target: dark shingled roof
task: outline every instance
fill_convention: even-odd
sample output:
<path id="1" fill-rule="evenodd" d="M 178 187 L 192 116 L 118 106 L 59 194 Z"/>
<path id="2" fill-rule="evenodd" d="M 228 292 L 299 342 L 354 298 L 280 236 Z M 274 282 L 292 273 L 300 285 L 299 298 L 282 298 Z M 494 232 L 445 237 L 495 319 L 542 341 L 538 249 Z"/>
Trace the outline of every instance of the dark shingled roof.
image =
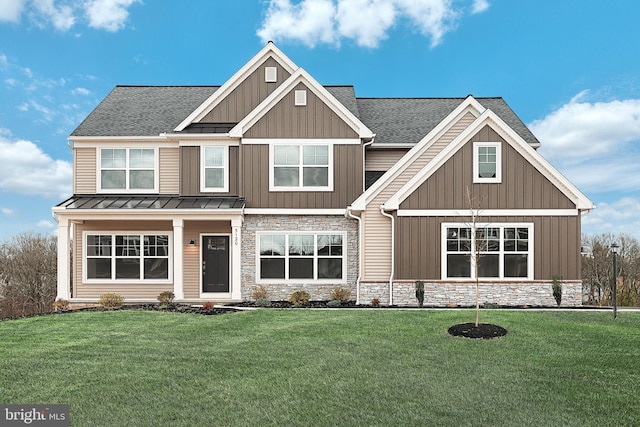
<path id="1" fill-rule="evenodd" d="M 357 98 L 361 121 L 367 125 L 376 135 L 376 143 L 392 144 L 397 143 L 417 143 L 425 136 L 461 103 L 466 98 Z M 539 144 L 537 139 L 502 98 L 474 98 L 483 106 L 491 110 L 501 118 L 529 144 Z"/>
<path id="2" fill-rule="evenodd" d="M 107 96 L 72 133 L 71 136 L 156 136 L 164 132 L 170 132 L 220 87 L 216 86 L 116 86 Z"/>
<path id="3" fill-rule="evenodd" d="M 156 136 L 165 132 L 169 133 L 220 87 L 218 86 L 116 86 L 107 96 L 72 133 L 71 137 L 80 136 Z M 356 98 L 353 86 L 326 86 L 325 88 L 340 102 L 376 134 L 376 143 L 417 143 L 464 100 L 464 98 Z M 531 144 L 540 144 L 536 138 L 502 98 L 475 98 L 480 104 L 493 111 L 526 141 Z"/>

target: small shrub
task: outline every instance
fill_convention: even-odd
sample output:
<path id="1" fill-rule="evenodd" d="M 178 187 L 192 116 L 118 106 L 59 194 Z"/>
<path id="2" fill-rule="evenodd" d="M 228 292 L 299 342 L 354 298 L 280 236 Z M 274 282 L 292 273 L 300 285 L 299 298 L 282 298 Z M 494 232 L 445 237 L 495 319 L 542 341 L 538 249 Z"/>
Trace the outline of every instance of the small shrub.
<path id="1" fill-rule="evenodd" d="M 289 302 L 293 304 L 295 306 L 299 306 L 301 305 L 309 302 L 311 297 L 309 293 L 305 291 L 294 291 L 291 295 L 289 299 Z"/>
<path id="2" fill-rule="evenodd" d="M 424 282 L 420 280 L 419 280 L 415 282 L 415 294 L 418 301 L 418 305 L 421 309 L 423 307 L 425 290 L 424 289 Z"/>
<path id="3" fill-rule="evenodd" d="M 157 299 L 160 303 L 162 305 L 172 305 L 174 301 L 175 295 L 173 292 L 169 291 L 164 291 L 158 295 Z"/>
<path id="4" fill-rule="evenodd" d="M 207 302 L 203 303 L 202 310 L 206 312 L 210 312 L 214 310 L 214 306 L 213 302 L 209 301 L 205 301 Z"/>
<path id="5" fill-rule="evenodd" d="M 327 306 L 332 308 L 339 307 L 343 304 L 342 303 L 340 300 L 334 299 L 332 300 L 330 300 L 327 304 Z"/>
<path id="6" fill-rule="evenodd" d="M 101 295 L 99 300 L 98 305 L 104 308 L 117 308 L 121 307 L 124 303 L 125 299 L 122 295 L 115 293 L 106 293 Z"/>
<path id="7" fill-rule="evenodd" d="M 254 288 L 251 294 L 251 298 L 257 302 L 258 300 L 265 299 L 269 300 L 269 294 L 267 288 L 263 285 L 259 285 L 255 287 Z"/>
<path id="8" fill-rule="evenodd" d="M 562 296 L 562 284 L 561 280 L 562 279 L 555 275 L 552 278 L 553 281 L 552 286 L 553 295 L 555 299 L 558 306 L 562 305 L 561 304 Z"/>
<path id="9" fill-rule="evenodd" d="M 67 300 L 61 299 L 53 302 L 52 306 L 55 312 L 56 311 L 67 311 L 69 308 L 70 302 Z"/>
<path id="10" fill-rule="evenodd" d="M 271 306 L 271 302 L 270 299 L 266 298 L 259 298 L 255 300 L 255 305 L 258 307 L 269 307 Z"/>
<path id="11" fill-rule="evenodd" d="M 334 301 L 332 300 L 338 301 L 343 304 L 347 303 L 349 300 L 351 295 L 351 291 L 343 288 L 338 287 L 333 289 L 330 295 L 330 300 Z"/>
<path id="12" fill-rule="evenodd" d="M 487 309 L 497 309 L 500 307 L 498 303 L 489 302 L 485 302 L 484 304 L 484 308 Z"/>
<path id="13" fill-rule="evenodd" d="M 380 307 L 380 299 L 378 298 L 372 298 L 371 303 L 372 306 L 375 307 Z"/>

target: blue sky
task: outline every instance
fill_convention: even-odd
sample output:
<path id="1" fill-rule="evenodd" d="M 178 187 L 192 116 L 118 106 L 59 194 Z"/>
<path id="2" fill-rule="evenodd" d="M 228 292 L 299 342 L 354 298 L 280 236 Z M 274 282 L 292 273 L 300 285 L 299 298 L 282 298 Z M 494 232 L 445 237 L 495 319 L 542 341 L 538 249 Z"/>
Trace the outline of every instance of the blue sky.
<path id="1" fill-rule="evenodd" d="M 0 241 L 24 231 L 55 233 L 50 207 L 70 196 L 72 172 L 67 136 L 115 85 L 221 85 L 270 40 L 296 63 L 324 85 L 353 84 L 359 97 L 429 97 L 502 96 L 542 142 L 540 152 L 598 206 L 583 221 L 584 234 L 625 233 L 640 239 L 640 27 L 636 22 L 640 12 L 640 2 L 600 0 L 250 0 L 221 1 L 123 0 L 0 0 Z"/>

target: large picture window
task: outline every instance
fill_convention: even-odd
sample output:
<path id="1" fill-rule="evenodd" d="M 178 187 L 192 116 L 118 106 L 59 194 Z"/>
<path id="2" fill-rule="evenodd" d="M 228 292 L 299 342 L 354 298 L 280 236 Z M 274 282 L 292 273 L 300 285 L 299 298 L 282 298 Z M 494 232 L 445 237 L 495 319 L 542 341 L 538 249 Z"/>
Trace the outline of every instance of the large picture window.
<path id="1" fill-rule="evenodd" d="M 299 281 L 343 281 L 345 265 L 344 247 L 345 235 L 341 233 L 301 233 L 259 233 L 257 237 L 259 248 L 258 262 L 259 266 L 258 275 L 259 280 Z"/>
<path id="2" fill-rule="evenodd" d="M 203 146 L 201 149 L 201 190 L 204 192 L 208 191 L 219 192 L 228 192 L 228 146 Z"/>
<path id="3" fill-rule="evenodd" d="M 86 262 L 85 275 L 87 280 L 116 281 L 120 280 L 133 281 L 168 281 L 170 277 L 170 239 L 168 234 L 135 234 L 85 234 L 85 258 Z"/>
<path id="4" fill-rule="evenodd" d="M 443 278 L 475 278 L 475 258 L 473 254 L 477 254 L 478 278 L 487 278 L 503 279 L 518 278 L 533 279 L 533 265 L 532 261 L 533 245 L 533 224 L 495 224 L 475 226 L 475 234 L 471 226 L 460 224 L 443 224 Z"/>
<path id="5" fill-rule="evenodd" d="M 129 148 L 103 148 L 99 150 L 99 189 L 102 191 L 122 191 L 153 192 L 157 192 L 157 156 L 156 149 L 150 148 L 139 149 Z"/>
<path id="6" fill-rule="evenodd" d="M 271 190 L 298 191 L 326 191 L 332 189 L 331 167 L 332 163 L 332 151 L 330 145 L 282 144 L 274 144 L 271 148 Z"/>

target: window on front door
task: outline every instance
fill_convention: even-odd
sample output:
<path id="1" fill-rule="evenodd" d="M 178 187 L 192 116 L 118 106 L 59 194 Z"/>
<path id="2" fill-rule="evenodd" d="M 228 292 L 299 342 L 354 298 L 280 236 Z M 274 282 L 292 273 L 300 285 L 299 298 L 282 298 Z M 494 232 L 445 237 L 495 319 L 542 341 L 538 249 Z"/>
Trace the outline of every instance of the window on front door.
<path id="1" fill-rule="evenodd" d="M 102 192 L 157 192 L 157 153 L 156 149 L 150 148 L 103 148 L 99 150 L 99 190 Z"/>

